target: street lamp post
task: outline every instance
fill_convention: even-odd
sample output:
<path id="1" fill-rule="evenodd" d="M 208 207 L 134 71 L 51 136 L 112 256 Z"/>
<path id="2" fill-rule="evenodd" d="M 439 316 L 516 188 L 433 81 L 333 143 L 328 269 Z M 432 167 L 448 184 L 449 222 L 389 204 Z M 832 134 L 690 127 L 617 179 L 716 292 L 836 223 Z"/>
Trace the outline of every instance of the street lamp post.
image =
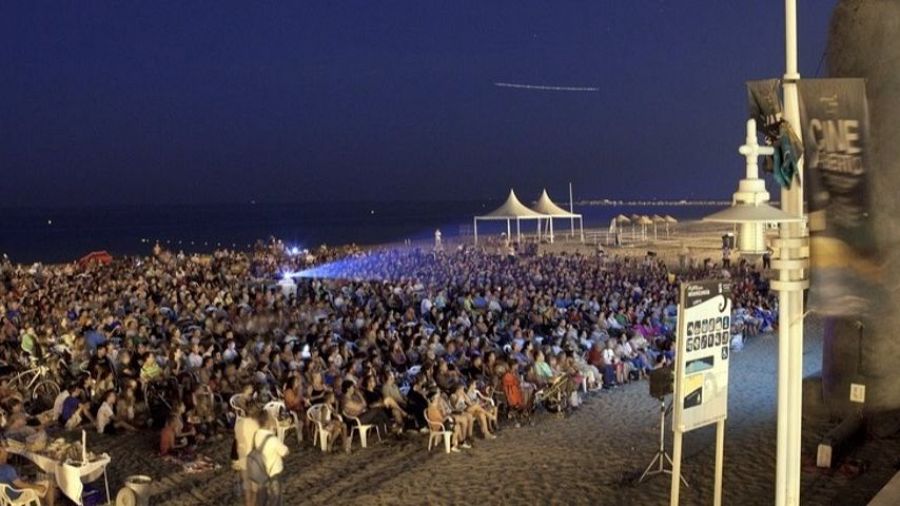
<path id="1" fill-rule="evenodd" d="M 773 267 L 779 270 L 778 279 L 772 281 L 772 288 L 778 292 L 779 310 L 778 413 L 776 479 L 776 506 L 799 506 L 801 461 L 803 317 L 804 313 L 803 292 L 810 285 L 807 276 L 809 249 L 807 228 L 804 221 L 781 224 L 778 239 L 773 242 L 779 253 L 777 259 L 773 260 Z M 784 119 L 799 137 L 801 129 L 797 81 L 801 78 L 797 66 L 797 21 L 796 0 L 785 0 L 785 73 L 783 79 Z M 803 217 L 803 185 L 796 181 L 790 188 L 781 188 L 781 209 L 794 217 Z M 803 158 L 797 162 L 798 181 L 803 181 Z"/>
<path id="2" fill-rule="evenodd" d="M 741 223 L 743 232 L 751 232 L 763 222 L 779 222 L 779 237 L 771 242 L 778 253 L 771 266 L 779 271 L 777 279 L 772 280 L 771 287 L 778 292 L 779 317 L 778 374 L 778 404 L 775 505 L 780 506 L 799 506 L 800 496 L 803 353 L 803 318 L 804 314 L 803 293 L 809 286 L 807 275 L 809 264 L 809 236 L 804 218 L 803 174 L 803 159 L 798 160 L 796 166 L 798 176 L 789 189 L 782 187 L 780 211 L 766 205 L 763 198 L 764 186 L 752 180 L 756 178 L 755 162 L 757 154 L 766 154 L 768 150 L 756 146 L 756 133 L 751 131 L 748 121 L 748 139 L 741 151 L 747 158 L 747 179 L 741 181 L 733 207 L 703 219 L 710 221 Z M 786 69 L 783 79 L 783 118 L 799 138 L 801 130 L 797 83 L 800 77 L 797 66 L 796 0 L 785 0 L 785 57 Z M 741 243 L 753 243 L 745 238 Z"/>

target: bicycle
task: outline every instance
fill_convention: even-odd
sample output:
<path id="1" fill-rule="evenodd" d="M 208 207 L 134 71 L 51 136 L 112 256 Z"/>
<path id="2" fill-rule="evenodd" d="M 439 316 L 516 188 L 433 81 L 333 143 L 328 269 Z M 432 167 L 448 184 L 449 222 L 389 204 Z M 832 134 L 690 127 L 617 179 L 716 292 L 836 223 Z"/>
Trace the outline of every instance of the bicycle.
<path id="1" fill-rule="evenodd" d="M 57 382 L 50 378 L 51 368 L 45 365 L 33 365 L 32 367 L 16 374 L 12 379 L 11 384 L 22 393 L 31 391 L 31 397 L 32 401 L 41 401 L 44 407 L 52 406 L 56 398 L 60 392 L 60 386 Z"/>

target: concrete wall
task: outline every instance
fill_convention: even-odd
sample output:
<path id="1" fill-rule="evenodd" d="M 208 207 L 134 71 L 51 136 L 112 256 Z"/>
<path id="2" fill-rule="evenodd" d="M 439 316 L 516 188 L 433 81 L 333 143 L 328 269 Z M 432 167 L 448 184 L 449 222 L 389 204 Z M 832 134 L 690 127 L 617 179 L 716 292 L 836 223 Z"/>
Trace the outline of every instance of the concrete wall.
<path id="1" fill-rule="evenodd" d="M 867 411 L 882 412 L 900 409 L 900 288 L 900 192 L 900 0 L 841 0 L 835 10 L 831 23 L 826 61 L 829 75 L 833 77 L 862 77 L 866 79 L 872 134 L 871 155 L 872 213 L 884 270 L 882 277 L 890 296 L 878 301 L 877 317 L 863 321 L 863 373 L 867 383 Z M 826 323 L 825 347 L 823 355 L 823 389 L 826 400 L 835 412 L 844 412 L 848 409 L 849 383 L 856 373 L 859 330 L 854 320 Z"/>

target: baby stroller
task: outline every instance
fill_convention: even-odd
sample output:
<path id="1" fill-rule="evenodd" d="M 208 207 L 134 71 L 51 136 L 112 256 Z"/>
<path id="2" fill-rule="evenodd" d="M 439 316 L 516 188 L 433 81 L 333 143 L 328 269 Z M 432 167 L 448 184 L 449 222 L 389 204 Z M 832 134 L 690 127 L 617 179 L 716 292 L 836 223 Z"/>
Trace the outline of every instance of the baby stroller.
<path id="1" fill-rule="evenodd" d="M 563 413 L 568 409 L 571 390 L 569 378 L 565 374 L 555 377 L 550 384 L 536 393 L 536 399 L 548 412 L 557 413 Z"/>

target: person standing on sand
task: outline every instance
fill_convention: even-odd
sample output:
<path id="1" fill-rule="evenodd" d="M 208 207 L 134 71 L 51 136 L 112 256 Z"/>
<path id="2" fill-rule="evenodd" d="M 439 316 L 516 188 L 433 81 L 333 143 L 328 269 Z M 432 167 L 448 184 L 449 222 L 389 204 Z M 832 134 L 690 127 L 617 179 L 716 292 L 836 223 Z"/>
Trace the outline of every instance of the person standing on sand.
<path id="1" fill-rule="evenodd" d="M 244 506 L 255 506 L 257 491 L 254 483 L 249 478 L 247 471 L 247 457 L 252 448 L 254 434 L 261 428 L 257 421 L 258 409 L 253 408 L 248 416 L 238 417 L 234 427 L 235 445 L 235 450 L 232 454 L 233 459 L 232 464 L 232 469 L 237 473 L 244 499 Z"/>
<path id="2" fill-rule="evenodd" d="M 283 500 L 282 485 L 281 481 L 283 470 L 283 457 L 288 454 L 288 447 L 279 440 L 271 426 L 276 422 L 263 411 L 257 413 L 256 420 L 260 427 L 254 434 L 252 440 L 253 448 L 259 448 L 262 453 L 264 466 L 269 476 L 268 482 L 256 494 L 256 506 L 283 506 Z"/>

